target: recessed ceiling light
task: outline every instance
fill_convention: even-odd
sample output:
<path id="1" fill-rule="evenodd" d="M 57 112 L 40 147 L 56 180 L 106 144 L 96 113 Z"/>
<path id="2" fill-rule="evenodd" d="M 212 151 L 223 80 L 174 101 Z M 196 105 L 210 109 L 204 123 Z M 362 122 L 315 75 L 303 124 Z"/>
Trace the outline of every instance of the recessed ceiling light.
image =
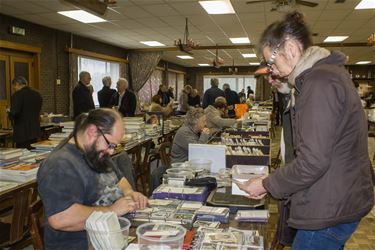
<path id="1" fill-rule="evenodd" d="M 347 36 L 329 36 L 323 41 L 326 42 L 339 42 L 343 41 L 349 37 Z"/>
<path id="2" fill-rule="evenodd" d="M 260 65 L 260 63 L 258 62 L 251 62 L 248 64 L 255 66 Z"/>
<path id="3" fill-rule="evenodd" d="M 239 37 L 237 38 L 229 38 L 233 44 L 249 44 L 250 42 L 249 38 L 247 37 Z"/>
<path id="4" fill-rule="evenodd" d="M 56 12 L 60 14 L 68 17 L 81 22 L 84 23 L 93 23 L 106 22 L 107 20 L 101 18 L 83 10 L 75 10 L 71 11 L 62 11 Z"/>
<path id="5" fill-rule="evenodd" d="M 243 54 L 241 55 L 245 58 L 256 58 L 257 57 L 256 54 L 252 53 L 248 53 L 250 54 Z"/>
<path id="6" fill-rule="evenodd" d="M 373 0 L 363 0 L 354 8 L 357 9 L 375 9 L 375 1 Z"/>
<path id="7" fill-rule="evenodd" d="M 210 66 L 210 64 L 204 63 L 200 64 L 197 65 L 201 66 Z"/>
<path id="8" fill-rule="evenodd" d="M 372 62 L 370 61 L 359 61 L 355 64 L 369 64 Z"/>
<path id="9" fill-rule="evenodd" d="M 231 3 L 230 0 L 218 0 L 216 1 L 199 1 L 200 5 L 205 9 L 208 14 L 234 14 L 235 12 Z"/>
<path id="10" fill-rule="evenodd" d="M 178 58 L 183 59 L 193 59 L 193 57 L 192 56 L 184 55 L 181 55 L 177 56 Z"/>
<path id="11" fill-rule="evenodd" d="M 159 46 L 166 46 L 166 45 L 161 43 L 157 41 L 141 41 L 140 43 L 150 46 L 156 46 L 154 47 Z"/>

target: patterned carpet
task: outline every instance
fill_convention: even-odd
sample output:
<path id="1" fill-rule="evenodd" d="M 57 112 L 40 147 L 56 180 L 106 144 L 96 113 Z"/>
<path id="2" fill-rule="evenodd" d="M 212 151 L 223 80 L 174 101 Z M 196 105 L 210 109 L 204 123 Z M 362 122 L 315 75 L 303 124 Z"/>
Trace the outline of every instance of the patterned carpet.
<path id="1" fill-rule="evenodd" d="M 361 221 L 359 226 L 355 232 L 346 244 L 345 246 L 345 250 L 375 250 L 375 205 L 371 212 L 365 217 Z M 276 229 L 277 222 L 278 216 L 278 211 L 277 204 L 275 200 L 271 198 L 269 206 L 270 214 L 270 218 L 267 233 L 268 242 L 272 242 Z M 272 145 L 271 150 L 272 156 L 276 156 L 279 150 L 280 134 L 281 129 L 277 126 L 275 137 L 272 141 Z M 369 151 L 372 156 L 375 151 L 375 138 L 369 138 Z M 286 246 L 284 249 L 288 250 L 292 248 Z"/>

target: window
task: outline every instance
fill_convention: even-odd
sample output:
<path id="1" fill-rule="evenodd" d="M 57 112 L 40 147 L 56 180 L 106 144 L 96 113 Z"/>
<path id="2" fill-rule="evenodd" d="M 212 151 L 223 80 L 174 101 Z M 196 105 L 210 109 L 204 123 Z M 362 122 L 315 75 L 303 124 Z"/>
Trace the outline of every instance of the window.
<path id="1" fill-rule="evenodd" d="M 208 75 L 210 76 L 204 76 L 204 91 L 211 87 L 211 86 L 210 82 L 211 78 L 217 78 L 219 81 L 219 88 L 222 89 L 223 84 L 228 83 L 230 86 L 231 90 L 236 91 L 238 94 L 243 88 L 245 91 L 246 94 L 247 92 L 247 88 L 249 85 L 254 92 L 255 95 L 256 85 L 256 79 L 252 76 L 248 75 L 244 75 L 240 76 L 241 75 L 235 76 L 231 75 L 227 76 L 223 75 L 216 75 L 218 76 L 212 75 Z"/>
<path id="2" fill-rule="evenodd" d="M 110 76 L 112 79 L 112 84 L 111 88 L 115 88 L 115 84 L 120 76 L 120 64 L 118 63 L 107 61 L 89 58 L 78 56 L 78 76 L 81 71 L 88 71 L 91 75 L 91 84 L 94 90 L 93 94 L 93 98 L 95 106 L 99 106 L 99 104 L 97 96 L 97 92 L 101 90 L 103 86 L 102 81 L 103 76 Z M 78 78 L 79 80 L 79 75 Z"/>

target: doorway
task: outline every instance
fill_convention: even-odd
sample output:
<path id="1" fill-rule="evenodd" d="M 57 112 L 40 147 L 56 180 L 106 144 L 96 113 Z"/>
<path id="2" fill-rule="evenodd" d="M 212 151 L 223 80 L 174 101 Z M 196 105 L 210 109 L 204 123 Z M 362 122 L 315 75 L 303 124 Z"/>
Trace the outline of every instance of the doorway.
<path id="1" fill-rule="evenodd" d="M 31 51 L 27 46 L 19 45 L 12 43 L 0 43 L 0 65 L 0 128 L 11 128 L 11 124 L 7 113 L 7 109 L 10 108 L 11 102 L 11 97 L 13 93 L 11 86 L 11 81 L 17 76 L 22 76 L 26 78 L 28 82 L 28 86 L 38 89 L 38 85 L 37 83 L 39 78 L 38 73 L 39 57 L 40 49 L 32 47 Z M 4 48 L 4 45 L 8 45 L 10 44 L 13 46 L 10 48 Z"/>

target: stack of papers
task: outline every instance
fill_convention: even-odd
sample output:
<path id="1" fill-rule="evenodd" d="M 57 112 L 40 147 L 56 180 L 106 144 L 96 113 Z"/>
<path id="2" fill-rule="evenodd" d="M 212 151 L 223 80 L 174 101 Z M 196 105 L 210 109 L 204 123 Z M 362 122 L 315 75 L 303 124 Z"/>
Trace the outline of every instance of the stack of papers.
<path id="1" fill-rule="evenodd" d="M 240 222 L 254 222 L 267 223 L 269 218 L 269 211 L 267 210 L 239 210 L 236 215 L 234 219 Z"/>
<path id="2" fill-rule="evenodd" d="M 208 221 L 218 221 L 222 223 L 228 223 L 229 221 L 229 208 L 225 207 L 215 207 L 203 206 L 196 212 L 197 216 L 197 220 Z"/>
<path id="3" fill-rule="evenodd" d="M 0 167 L 3 166 L 5 166 L 16 163 L 19 161 L 19 157 L 23 155 L 23 151 L 22 149 L 10 148 L 0 148 Z"/>
<path id="4" fill-rule="evenodd" d="M 72 131 L 73 133 L 74 127 L 74 121 L 69 121 L 67 122 L 60 122 L 59 125 L 64 128 L 62 128 L 62 132 L 70 134 Z"/>
<path id="5" fill-rule="evenodd" d="M 69 137 L 70 133 L 67 133 L 64 132 L 60 133 L 54 133 L 50 135 L 48 139 L 51 141 L 61 142 L 63 140 Z"/>
<path id="6" fill-rule="evenodd" d="M 106 213 L 94 211 L 86 221 L 86 230 L 91 243 L 94 249 L 123 249 L 127 245 L 127 241 L 122 234 L 120 224 L 117 215 L 113 212 L 106 212 Z"/>
<path id="7" fill-rule="evenodd" d="M 0 181 L 0 192 L 2 192 L 17 186 L 18 184 L 16 182 Z"/>
<path id="8" fill-rule="evenodd" d="M 27 163 L 29 164 L 18 164 L 10 165 L 0 169 L 0 180 L 7 181 L 23 182 L 32 180 L 36 178 L 36 175 L 38 170 L 39 164 L 31 164 Z"/>
<path id="9" fill-rule="evenodd" d="M 42 141 L 35 143 L 31 144 L 32 147 L 35 147 L 34 151 L 43 151 L 41 152 L 51 151 L 60 144 L 58 143 L 60 142 L 56 141 L 44 140 L 46 141 Z"/>
<path id="10" fill-rule="evenodd" d="M 125 131 L 127 134 L 134 133 L 138 133 L 140 129 L 141 130 L 144 130 L 145 126 L 143 119 L 143 117 L 126 117 L 124 118 L 123 119 L 123 123 Z"/>

